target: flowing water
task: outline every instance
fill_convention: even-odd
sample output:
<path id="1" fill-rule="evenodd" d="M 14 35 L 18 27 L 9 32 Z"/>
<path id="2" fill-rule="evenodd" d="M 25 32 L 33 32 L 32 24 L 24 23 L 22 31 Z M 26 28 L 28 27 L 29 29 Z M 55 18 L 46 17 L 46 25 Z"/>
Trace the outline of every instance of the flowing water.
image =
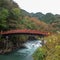
<path id="1" fill-rule="evenodd" d="M 19 50 L 9 54 L 4 55 L 0 55 L 0 60 L 33 60 L 32 54 L 36 51 L 37 48 L 41 46 L 40 42 L 41 44 L 41 41 L 37 41 L 39 40 L 35 41 L 29 41 L 23 44 L 27 47 L 26 48 L 20 49 Z"/>

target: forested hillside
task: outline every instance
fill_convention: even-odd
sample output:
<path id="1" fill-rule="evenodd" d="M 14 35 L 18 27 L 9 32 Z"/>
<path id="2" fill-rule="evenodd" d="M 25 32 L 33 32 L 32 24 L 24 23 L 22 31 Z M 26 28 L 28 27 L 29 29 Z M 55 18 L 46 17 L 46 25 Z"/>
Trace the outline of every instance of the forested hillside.
<path id="1" fill-rule="evenodd" d="M 10 0 L 1 0 L 0 5 L 0 32 L 2 30 L 3 31 L 13 29 L 33 29 L 42 30 L 46 30 L 46 27 L 44 26 L 49 26 L 47 24 L 41 21 L 40 21 L 36 18 L 31 17 L 27 16 L 29 14 L 24 13 L 22 9 L 19 8 L 19 7 L 14 1 Z M 26 14 L 26 15 L 25 16 L 25 14 Z"/>
<path id="2" fill-rule="evenodd" d="M 48 24 L 53 27 L 53 29 L 56 33 L 56 31 L 60 31 L 60 15 L 57 14 L 55 15 L 51 13 L 43 14 L 39 12 L 35 14 L 31 13 L 33 14 L 31 16 L 35 17 L 44 22 Z"/>
<path id="3" fill-rule="evenodd" d="M 20 20 L 19 22 L 19 16 L 21 15 L 21 11 L 19 7 L 18 9 L 18 5 L 14 2 L 11 0 L 0 0 L 0 32 L 2 30 L 6 30 L 19 28 L 19 24 Z"/>
<path id="4" fill-rule="evenodd" d="M 18 7 L 20 6 L 16 5 L 18 4 L 16 3 L 12 0 L 0 0 L 0 32 L 2 29 L 2 31 L 6 30 L 15 29 L 34 29 L 44 31 L 50 31 L 48 32 L 52 31 L 50 32 L 55 32 L 60 30 L 60 15 L 54 15 L 51 13 L 44 14 L 39 12 L 35 14 L 33 13 L 29 13 L 24 10 Z"/>
<path id="5" fill-rule="evenodd" d="M 52 27 L 53 28 L 52 31 L 57 32 L 55 31 L 60 31 L 60 15 L 56 14 L 55 15 L 51 13 L 48 13 L 44 14 L 40 12 L 34 13 L 29 13 L 23 10 L 24 14 L 30 16 L 30 17 L 34 17 L 41 21 L 42 21 L 50 26 L 53 26 Z M 49 28 L 48 27 L 48 29 L 49 29 Z M 50 28 L 51 28 L 51 27 L 50 27 Z"/>

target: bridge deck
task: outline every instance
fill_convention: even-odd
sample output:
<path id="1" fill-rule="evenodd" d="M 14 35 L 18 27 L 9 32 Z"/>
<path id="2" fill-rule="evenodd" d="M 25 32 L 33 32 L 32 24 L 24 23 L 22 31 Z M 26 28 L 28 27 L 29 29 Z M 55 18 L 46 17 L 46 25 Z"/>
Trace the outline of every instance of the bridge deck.
<path id="1" fill-rule="evenodd" d="M 0 34 L 4 35 L 15 34 L 28 34 L 39 35 L 43 35 L 48 36 L 49 35 L 48 32 L 43 32 L 35 30 L 10 30 L 8 31 L 0 32 Z"/>

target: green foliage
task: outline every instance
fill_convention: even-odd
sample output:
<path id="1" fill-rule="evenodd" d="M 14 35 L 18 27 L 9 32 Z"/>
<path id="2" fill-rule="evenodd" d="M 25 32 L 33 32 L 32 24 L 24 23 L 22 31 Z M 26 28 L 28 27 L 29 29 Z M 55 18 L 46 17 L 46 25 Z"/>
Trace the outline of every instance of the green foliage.
<path id="1" fill-rule="evenodd" d="M 20 16 L 20 14 L 21 12 L 19 8 L 13 8 L 12 10 L 13 18 L 14 16 L 17 20 Z"/>
<path id="2" fill-rule="evenodd" d="M 20 23 L 19 19 L 21 15 L 21 11 L 17 4 L 14 2 L 12 1 L 14 0 L 0 0 L 0 32 L 2 30 L 6 30 L 15 29 L 19 28 L 19 23 L 20 25 L 19 21 Z"/>
<path id="3" fill-rule="evenodd" d="M 0 30 L 5 30 L 6 29 L 6 30 L 10 30 L 10 29 L 35 29 L 35 30 L 40 30 L 40 31 L 49 31 L 49 32 L 52 31 L 52 32 L 55 32 L 60 30 L 60 18 L 59 18 L 60 16 L 59 15 L 53 15 L 52 13 L 48 13 L 44 15 L 44 14 L 41 13 L 39 12 L 35 14 L 34 13 L 29 13 L 19 8 L 18 5 L 13 0 L 2 0 L 0 1 L 0 7 L 2 8 L 0 9 L 0 14 L 1 16 L 0 16 L 0 20 L 1 22 L 0 22 L 0 26 L 1 27 Z M 28 18 L 25 18 L 26 16 L 28 16 Z M 33 17 L 36 17 L 36 18 L 33 18 Z M 38 20 L 41 20 L 41 21 L 38 21 Z M 2 11 L 5 10 L 5 11 Z M 42 21 L 43 21 L 43 24 Z M 59 21 L 57 22 L 57 21 Z M 49 27 L 51 27 L 49 28 Z M 37 18 L 37 19 L 36 19 Z M 4 27 L 4 28 L 3 28 Z"/>
<path id="4" fill-rule="evenodd" d="M 49 13 L 48 13 L 44 16 L 43 17 L 43 21 L 47 23 L 50 23 L 54 22 L 55 18 L 55 16 L 53 14 Z"/>
<path id="5" fill-rule="evenodd" d="M 38 48 L 36 52 L 33 54 L 34 60 L 44 60 L 45 55 L 46 53 L 44 49 L 42 48 Z"/>
<path id="6" fill-rule="evenodd" d="M 44 47 L 43 45 L 42 47 L 37 49 L 37 51 L 33 54 L 34 60 L 60 60 L 60 34 L 55 34 L 57 35 L 52 35 L 44 38 L 45 41 L 46 39 L 46 43 Z"/>
<path id="7" fill-rule="evenodd" d="M 47 54 L 45 58 L 47 59 L 45 60 L 60 60 L 60 34 L 54 34 L 56 35 L 52 35 L 48 37 L 43 38 L 46 40 L 46 43 L 44 47 L 43 46 L 44 50 L 46 50 L 46 54 Z"/>
<path id="8" fill-rule="evenodd" d="M 57 14 L 55 15 L 51 13 L 43 14 L 39 12 L 38 13 L 34 13 L 30 15 L 33 17 L 35 17 L 44 22 L 48 24 L 48 26 L 49 24 L 52 29 L 49 31 L 55 32 L 60 30 L 60 15 Z M 46 28 L 49 29 L 49 28 L 50 27 Z"/>
<path id="9" fill-rule="evenodd" d="M 49 13 L 45 14 L 45 15 L 39 12 L 37 13 L 33 14 L 35 13 L 31 13 L 31 16 L 34 17 L 38 18 L 39 20 L 44 21 L 44 22 L 49 24 L 55 21 L 56 19 L 56 17 L 51 13 Z"/>
<path id="10" fill-rule="evenodd" d="M 9 29 L 18 29 L 20 25 L 20 19 L 19 19 L 21 16 L 21 10 L 17 7 L 18 8 L 14 8 L 9 11 L 10 14 L 9 15 L 8 24 L 9 22 L 8 27 L 9 25 Z"/>
<path id="11" fill-rule="evenodd" d="M 38 13 L 33 14 L 35 13 L 31 13 L 31 15 L 30 13 L 31 17 L 35 17 L 39 19 L 39 20 L 43 20 L 43 18 L 44 14 L 40 12 L 36 12 Z"/>
<path id="12" fill-rule="evenodd" d="M 3 29 L 4 29 L 8 26 L 6 24 L 8 16 L 9 16 L 9 13 L 7 9 L 3 8 L 0 10 L 0 30 Z"/>

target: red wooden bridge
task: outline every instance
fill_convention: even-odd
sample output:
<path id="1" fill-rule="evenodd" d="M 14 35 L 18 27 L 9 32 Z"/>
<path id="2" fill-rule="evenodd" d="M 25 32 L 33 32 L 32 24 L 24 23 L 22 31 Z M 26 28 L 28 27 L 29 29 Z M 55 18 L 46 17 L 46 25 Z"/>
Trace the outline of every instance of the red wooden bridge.
<path id="1" fill-rule="evenodd" d="M 15 30 L 11 30 L 2 32 L 1 30 L 0 35 L 9 35 L 18 34 L 22 34 L 35 35 L 39 35 L 48 36 L 50 34 L 47 32 L 43 32 L 36 30 L 26 30 L 28 29 L 22 30 L 17 29 Z"/>

